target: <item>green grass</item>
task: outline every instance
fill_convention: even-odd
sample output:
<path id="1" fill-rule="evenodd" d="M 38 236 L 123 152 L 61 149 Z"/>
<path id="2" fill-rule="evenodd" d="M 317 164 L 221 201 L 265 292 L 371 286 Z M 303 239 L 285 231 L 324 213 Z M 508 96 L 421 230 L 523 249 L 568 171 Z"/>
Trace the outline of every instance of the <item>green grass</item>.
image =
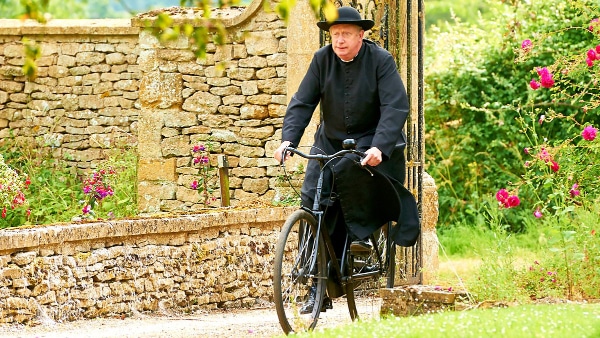
<path id="1" fill-rule="evenodd" d="M 480 309 L 456 312 L 449 312 L 411 317 L 393 317 L 378 321 L 360 322 L 331 329 L 321 330 L 317 329 L 313 332 L 298 334 L 298 337 L 401 337 L 435 338 L 502 337 L 520 338 L 543 337 L 600 337 L 600 304 L 545 304 L 543 305 L 527 305 L 504 308 Z"/>

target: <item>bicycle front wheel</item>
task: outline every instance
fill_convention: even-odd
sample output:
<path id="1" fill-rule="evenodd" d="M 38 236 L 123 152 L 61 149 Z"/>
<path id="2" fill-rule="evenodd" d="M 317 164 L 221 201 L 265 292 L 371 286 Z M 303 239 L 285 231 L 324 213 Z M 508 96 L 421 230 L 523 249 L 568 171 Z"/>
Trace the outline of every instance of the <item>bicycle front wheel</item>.
<path id="1" fill-rule="evenodd" d="M 326 257 L 323 242 L 315 240 L 315 231 L 317 227 L 317 221 L 310 212 L 301 209 L 294 212 L 286 221 L 283 226 L 276 246 L 273 281 L 274 285 L 274 298 L 276 310 L 281 327 L 286 334 L 311 330 L 316 326 L 319 317 L 323 299 L 326 291 Z M 314 300 L 314 306 L 307 314 L 307 304 Z"/>

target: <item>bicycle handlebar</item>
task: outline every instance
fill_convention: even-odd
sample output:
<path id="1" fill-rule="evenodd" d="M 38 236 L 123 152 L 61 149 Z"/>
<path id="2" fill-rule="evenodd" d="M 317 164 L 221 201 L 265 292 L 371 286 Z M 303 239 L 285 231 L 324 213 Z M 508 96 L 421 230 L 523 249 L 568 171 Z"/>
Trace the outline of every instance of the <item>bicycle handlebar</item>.
<path id="1" fill-rule="evenodd" d="M 347 154 L 357 154 L 362 158 L 367 155 L 363 152 L 359 151 L 355 149 L 344 149 L 337 152 L 331 155 L 319 154 L 306 154 L 291 146 L 289 146 L 284 149 L 282 158 L 282 162 L 285 157 L 285 153 L 290 152 L 296 154 L 304 158 L 308 159 L 312 159 L 322 161 L 328 161 L 332 159 L 345 156 Z"/>

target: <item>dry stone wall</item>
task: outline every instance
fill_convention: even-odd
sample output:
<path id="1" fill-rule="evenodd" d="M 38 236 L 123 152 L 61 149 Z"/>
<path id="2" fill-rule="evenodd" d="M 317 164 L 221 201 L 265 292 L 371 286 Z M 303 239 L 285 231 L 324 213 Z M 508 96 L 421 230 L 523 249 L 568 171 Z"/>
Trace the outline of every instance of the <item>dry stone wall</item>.
<path id="1" fill-rule="evenodd" d="M 135 313 L 158 313 L 162 311 L 189 312 L 219 308 L 233 308 L 248 307 L 272 301 L 272 270 L 275 244 L 281 224 L 293 209 L 285 208 L 245 210 L 225 210 L 197 215 L 154 219 L 127 220 L 84 224 L 62 225 L 24 229 L 4 230 L 0 239 L 0 323 L 21 323 L 34 324 L 45 319 L 62 322 L 86 318 L 127 315 Z"/>
<path id="2" fill-rule="evenodd" d="M 203 145 L 211 150 L 211 165 L 217 167 L 217 155 L 227 155 L 230 177 L 230 192 L 233 206 L 258 200 L 271 201 L 275 193 L 276 177 L 279 173 L 272 152 L 280 141 L 280 130 L 287 102 L 287 81 L 286 26 L 276 13 L 264 11 L 259 0 L 242 12 L 232 8 L 233 15 L 225 22 L 228 32 L 228 42 L 224 45 L 208 44 L 205 58 L 199 60 L 190 49 L 192 43 L 185 37 L 165 44 L 159 43 L 158 38 L 144 30 L 140 35 L 140 112 L 138 192 L 139 209 L 148 212 L 171 210 L 196 210 L 204 207 L 199 191 L 191 188 L 192 182 L 200 180 L 199 169 L 193 162 L 192 146 Z M 178 11 L 171 13 L 176 22 L 194 24 L 193 18 L 199 13 Z M 133 20 L 134 25 L 144 27 L 153 16 L 144 15 Z M 220 198 L 218 189 L 213 197 Z M 214 171 L 211 178 L 216 179 Z"/>
<path id="3" fill-rule="evenodd" d="M 138 28 L 132 28 L 128 20 L 55 20 L 46 26 L 17 20 L 0 20 L 0 138 L 5 139 L 13 137 L 21 144 L 33 147 L 45 147 L 56 157 L 65 159 L 72 165 L 84 169 L 88 169 L 107 157 L 106 150 L 115 147 L 132 147 L 137 145 L 138 95 L 140 73 L 138 64 Z M 37 60 L 38 70 L 37 78 L 31 81 L 23 75 L 22 67 L 25 61 L 23 38 L 37 43 L 41 49 L 41 57 Z"/>

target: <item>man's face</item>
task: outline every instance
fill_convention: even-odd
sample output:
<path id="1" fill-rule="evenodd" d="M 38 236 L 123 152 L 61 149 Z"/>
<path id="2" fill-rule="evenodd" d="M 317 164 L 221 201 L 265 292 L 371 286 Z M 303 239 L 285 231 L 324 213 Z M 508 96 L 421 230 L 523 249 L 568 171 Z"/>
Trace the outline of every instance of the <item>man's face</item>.
<path id="1" fill-rule="evenodd" d="M 329 31 L 331 36 L 333 49 L 336 55 L 345 61 L 352 60 L 358 53 L 362 45 L 362 41 L 364 34 L 364 32 L 360 26 L 349 24 L 338 24 L 330 27 Z"/>

